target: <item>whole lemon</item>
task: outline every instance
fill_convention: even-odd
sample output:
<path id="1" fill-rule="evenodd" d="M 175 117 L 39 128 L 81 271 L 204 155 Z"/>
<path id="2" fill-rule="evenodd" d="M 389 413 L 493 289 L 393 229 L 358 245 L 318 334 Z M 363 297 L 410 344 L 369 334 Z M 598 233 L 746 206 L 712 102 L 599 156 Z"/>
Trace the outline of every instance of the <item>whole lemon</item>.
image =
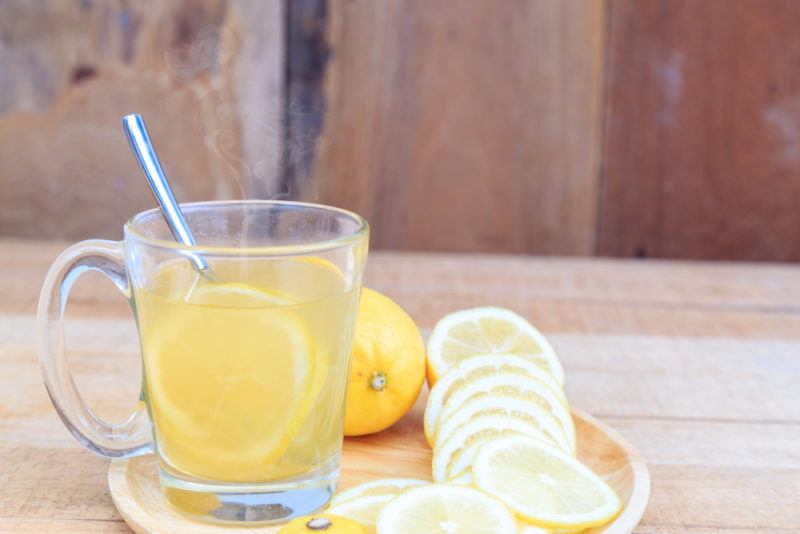
<path id="1" fill-rule="evenodd" d="M 344 534 L 367 534 L 367 529 L 360 523 L 351 519 L 331 514 L 320 514 L 296 518 L 284 526 L 277 534 L 301 534 L 305 533 Z"/>
<path id="2" fill-rule="evenodd" d="M 409 315 L 396 303 L 385 295 L 365 287 L 362 290 L 351 362 L 351 368 L 347 394 L 345 425 L 345 436 L 356 436 L 378 432 L 391 426 L 410 410 L 418 396 L 425 378 L 426 361 L 424 344 L 418 328 Z"/>

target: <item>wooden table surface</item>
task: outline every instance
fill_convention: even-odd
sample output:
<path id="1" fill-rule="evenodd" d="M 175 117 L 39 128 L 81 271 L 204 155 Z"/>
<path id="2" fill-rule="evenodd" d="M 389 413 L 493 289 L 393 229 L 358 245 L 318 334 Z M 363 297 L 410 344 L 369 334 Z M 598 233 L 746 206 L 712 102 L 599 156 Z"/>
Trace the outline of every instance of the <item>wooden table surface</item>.
<path id="1" fill-rule="evenodd" d="M 800 268 L 788 265 L 770 265 L 420 254 L 373 252 L 367 270 L 367 284 L 397 299 L 426 331 L 446 312 L 478 305 L 503 305 L 524 314 L 551 338 L 567 371 L 567 391 L 573 404 L 601 418 L 628 438 L 649 465 L 652 481 L 651 502 L 637 533 L 800 532 Z M 64 244 L 44 241 L 0 240 L 0 532 L 129 532 L 112 504 L 106 485 L 107 462 L 83 449 L 66 431 L 51 406 L 40 377 L 34 338 L 34 314 L 45 270 Z M 76 380 L 87 400 L 102 417 L 122 419 L 138 396 L 138 342 L 129 309 L 109 281 L 88 274 L 78 282 L 68 309 L 67 342 Z"/>

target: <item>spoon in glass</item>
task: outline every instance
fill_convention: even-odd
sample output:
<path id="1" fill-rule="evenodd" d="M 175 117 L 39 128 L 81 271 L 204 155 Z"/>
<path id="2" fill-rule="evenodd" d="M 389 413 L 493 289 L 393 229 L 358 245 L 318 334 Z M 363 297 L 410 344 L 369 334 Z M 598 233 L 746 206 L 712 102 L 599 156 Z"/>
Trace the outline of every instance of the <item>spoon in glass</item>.
<path id="1" fill-rule="evenodd" d="M 123 117 L 122 124 L 129 143 L 138 161 L 166 221 L 172 233 L 177 241 L 188 246 L 195 246 L 196 242 L 190 230 L 183 214 L 177 202 L 152 144 L 143 119 L 139 114 L 131 114 Z M 216 278 L 207 261 L 200 255 L 187 252 L 190 261 L 197 273 L 212 281 Z M 194 289 L 194 283 L 189 293 Z"/>

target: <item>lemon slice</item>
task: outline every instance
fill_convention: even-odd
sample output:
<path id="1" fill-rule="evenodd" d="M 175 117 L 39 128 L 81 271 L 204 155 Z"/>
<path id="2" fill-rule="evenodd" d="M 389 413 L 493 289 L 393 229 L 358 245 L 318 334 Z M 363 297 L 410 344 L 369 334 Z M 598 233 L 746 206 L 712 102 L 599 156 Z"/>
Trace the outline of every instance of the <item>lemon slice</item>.
<path id="1" fill-rule="evenodd" d="M 518 519 L 517 520 L 517 530 L 518 534 L 550 534 L 552 531 L 548 529 L 535 526 L 527 523 Z"/>
<path id="2" fill-rule="evenodd" d="M 173 466 L 202 477 L 243 482 L 281 474 L 273 464 L 284 452 L 307 418 L 318 393 L 324 384 L 324 366 L 318 364 L 310 337 L 303 322 L 284 308 L 274 308 L 275 298 L 253 286 L 226 283 L 205 285 L 195 289 L 192 303 L 138 301 L 147 320 L 158 324 L 143 341 L 147 387 L 151 412 L 155 423 L 157 442 L 163 455 Z"/>
<path id="3" fill-rule="evenodd" d="M 435 325 L 428 343 L 428 379 L 431 386 L 448 369 L 459 362 L 477 355 L 511 353 L 522 355 L 534 362 L 553 376 L 561 386 L 564 382 L 564 371 L 552 347 L 543 335 L 522 317 L 507 309 L 491 307 L 485 307 L 459 311 L 446 316 Z"/>
<path id="4" fill-rule="evenodd" d="M 243 283 L 235 282 L 227 282 L 225 283 L 197 283 L 187 294 L 187 299 L 190 304 L 201 305 L 247 307 L 259 307 L 267 305 L 284 305 L 291 304 L 294 300 L 286 293 L 272 289 L 257 288 Z"/>
<path id="5" fill-rule="evenodd" d="M 513 429 L 506 432 L 495 433 L 489 432 L 485 432 L 477 439 L 471 439 L 468 444 L 460 451 L 453 455 L 451 461 L 448 463 L 445 476 L 448 481 L 455 483 L 468 484 L 472 484 L 473 480 L 472 471 L 472 466 L 475 456 L 482 446 L 491 439 L 498 437 L 498 435 L 526 435 L 540 440 L 546 445 L 552 447 L 557 450 L 561 450 L 550 441 L 543 439 L 539 434 L 534 434 L 529 431 L 520 432 L 519 429 Z"/>
<path id="6" fill-rule="evenodd" d="M 337 494 L 331 501 L 331 505 L 336 505 L 357 497 L 380 495 L 396 495 L 407 489 L 430 484 L 430 482 L 425 480 L 406 478 L 397 478 L 395 479 L 381 479 L 361 484 Z"/>
<path id="7" fill-rule="evenodd" d="M 298 263 L 307 263 L 317 267 L 321 267 L 329 271 L 342 280 L 345 278 L 344 274 L 337 264 L 326 258 L 318 256 L 306 256 L 302 257 L 296 257 L 291 260 Z"/>
<path id="8" fill-rule="evenodd" d="M 551 390 L 531 378 L 510 373 L 499 372 L 492 375 L 478 378 L 458 388 L 450 395 L 437 420 L 436 425 L 438 427 L 439 422 L 447 419 L 461 406 L 473 398 L 497 396 L 524 399 L 536 404 L 552 415 L 558 422 L 569 445 L 568 449 L 574 453 L 576 449 L 576 436 L 574 424 L 569 407 L 553 395 Z"/>
<path id="9" fill-rule="evenodd" d="M 484 534 L 490 532 L 494 534 L 516 534 L 517 530 L 513 514 L 497 499 L 473 488 L 447 484 L 433 484 L 428 486 L 413 489 L 401 494 L 384 507 L 378 518 L 377 529 L 382 534 L 407 534 L 414 533 L 437 534 Z"/>
<path id="10" fill-rule="evenodd" d="M 438 419 L 445 404 L 453 392 L 478 379 L 501 372 L 525 375 L 549 388 L 552 394 L 566 404 L 566 397 L 561 387 L 554 378 L 531 361 L 521 356 L 510 354 L 475 356 L 455 365 L 446 372 L 436 383 L 432 388 L 426 407 L 424 419 L 424 429 L 426 438 L 431 446 L 434 441 Z"/>
<path id="11" fill-rule="evenodd" d="M 436 442 L 444 442 L 462 425 L 476 417 L 493 414 L 510 416 L 527 420 L 536 426 L 554 443 L 558 445 L 560 449 L 569 454 L 573 453 L 573 444 L 569 441 L 560 425 L 554 416 L 534 402 L 526 399 L 504 396 L 478 396 L 457 407 L 447 418 L 442 418 L 436 438 Z"/>
<path id="12" fill-rule="evenodd" d="M 524 436 L 508 436 L 490 440 L 482 446 L 475 457 L 473 465 L 474 484 L 479 488 L 499 498 L 518 516 L 537 526 L 560 529 L 584 529 L 604 524 L 614 517 L 621 508 L 620 500 L 613 490 L 599 477 L 577 460 L 538 441 Z"/>
<path id="13" fill-rule="evenodd" d="M 327 513 L 346 517 L 357 521 L 363 525 L 369 533 L 375 533 L 377 518 L 384 506 L 397 495 L 391 494 L 382 494 L 357 497 L 352 498 L 338 504 L 333 505 L 324 511 Z"/>
<path id="14" fill-rule="evenodd" d="M 433 450 L 432 472 L 433 481 L 444 482 L 449 480 L 450 466 L 465 454 L 469 457 L 467 465 L 471 464 L 471 457 L 477 449 L 478 442 L 484 439 L 512 433 L 531 436 L 539 439 L 555 447 L 557 446 L 534 424 L 524 419 L 501 415 L 482 415 L 474 418 L 461 426 L 444 442 L 443 442 Z"/>

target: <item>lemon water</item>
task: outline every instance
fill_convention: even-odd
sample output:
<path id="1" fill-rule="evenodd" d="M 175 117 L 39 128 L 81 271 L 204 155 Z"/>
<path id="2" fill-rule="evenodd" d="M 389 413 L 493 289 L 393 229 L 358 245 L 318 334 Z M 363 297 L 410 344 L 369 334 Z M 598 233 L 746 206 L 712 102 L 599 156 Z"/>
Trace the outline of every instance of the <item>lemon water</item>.
<path id="1" fill-rule="evenodd" d="M 259 483 L 301 477 L 331 460 L 338 452 L 342 441 L 344 402 L 356 300 L 355 292 L 345 287 L 344 277 L 333 263 L 318 257 L 279 260 L 231 260 L 212 262 L 213 282 L 195 271 L 188 262 L 171 263 L 158 270 L 147 288 L 136 290 L 135 299 L 143 352 L 146 400 L 163 469 L 201 479 L 243 483 Z"/>

